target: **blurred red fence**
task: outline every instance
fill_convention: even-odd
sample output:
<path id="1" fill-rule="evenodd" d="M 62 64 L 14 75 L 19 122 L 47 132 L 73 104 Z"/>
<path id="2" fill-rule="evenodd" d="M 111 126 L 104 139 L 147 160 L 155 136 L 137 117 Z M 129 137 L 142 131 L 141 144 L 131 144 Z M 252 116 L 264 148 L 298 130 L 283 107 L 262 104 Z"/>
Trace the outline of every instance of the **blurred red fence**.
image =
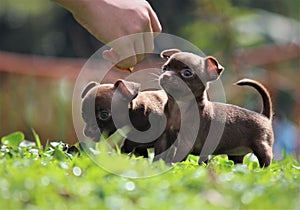
<path id="1" fill-rule="evenodd" d="M 84 59 L 65 59 L 26 55 L 4 52 L 0 52 L 0 131 L 0 137 L 14 131 L 19 130 L 25 132 L 27 138 L 32 138 L 32 127 L 40 136 L 44 143 L 47 140 L 61 140 L 73 143 L 77 141 L 73 127 L 71 110 L 72 106 L 71 101 L 74 82 L 85 61 Z"/>

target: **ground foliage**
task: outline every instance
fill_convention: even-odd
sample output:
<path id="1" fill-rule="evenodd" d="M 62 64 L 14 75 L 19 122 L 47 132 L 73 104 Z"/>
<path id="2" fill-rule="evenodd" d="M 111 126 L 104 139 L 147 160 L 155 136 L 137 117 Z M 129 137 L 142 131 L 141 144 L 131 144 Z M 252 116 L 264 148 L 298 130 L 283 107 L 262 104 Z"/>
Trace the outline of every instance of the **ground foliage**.
<path id="1" fill-rule="evenodd" d="M 164 173 L 152 177 L 135 179 L 122 177 L 109 172 L 98 166 L 84 151 L 80 150 L 80 144 L 71 146 L 61 142 L 52 142 L 42 146 L 38 135 L 33 131 L 36 142 L 25 141 L 22 132 L 16 132 L 1 138 L 0 159 L 0 209 L 298 209 L 300 202 L 300 160 L 288 155 L 282 161 L 274 161 L 269 168 L 260 168 L 256 159 L 249 155 L 244 159 L 244 165 L 236 165 L 225 156 L 216 156 L 206 165 L 198 165 L 196 156 L 189 156 L 187 161 L 176 164 Z M 117 154 L 112 155 L 105 153 L 106 161 L 110 161 L 109 164 L 119 166 L 121 163 L 124 167 L 134 165 L 137 173 L 151 167 L 151 162 L 146 159 Z M 159 162 L 159 167 L 166 167 L 163 163 Z"/>

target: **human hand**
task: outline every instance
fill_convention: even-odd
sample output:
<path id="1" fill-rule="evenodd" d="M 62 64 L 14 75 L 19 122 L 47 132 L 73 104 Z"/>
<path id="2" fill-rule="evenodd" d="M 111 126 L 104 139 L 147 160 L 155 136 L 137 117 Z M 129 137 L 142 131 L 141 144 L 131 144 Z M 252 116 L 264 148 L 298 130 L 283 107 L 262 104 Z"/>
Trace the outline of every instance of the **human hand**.
<path id="1" fill-rule="evenodd" d="M 153 51 L 154 47 L 154 37 L 160 33 L 162 29 L 160 23 L 156 14 L 153 10 L 148 2 L 144 0 L 75 0 L 53 0 L 72 12 L 75 19 L 93 35 L 99 40 L 105 44 L 109 44 L 112 42 L 111 49 L 103 52 L 103 56 L 104 58 L 121 67 L 126 68 L 131 67 L 143 59 L 145 53 L 149 53 Z M 112 41 L 122 37 L 125 37 L 115 42 Z M 127 37 L 131 34 L 135 34 L 137 35 Z"/>

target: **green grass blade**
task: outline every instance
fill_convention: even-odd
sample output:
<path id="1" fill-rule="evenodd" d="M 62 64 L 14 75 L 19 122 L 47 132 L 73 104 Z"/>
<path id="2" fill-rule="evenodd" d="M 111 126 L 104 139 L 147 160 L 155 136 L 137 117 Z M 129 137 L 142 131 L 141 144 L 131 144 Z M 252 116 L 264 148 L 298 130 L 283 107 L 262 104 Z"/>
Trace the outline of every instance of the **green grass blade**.
<path id="1" fill-rule="evenodd" d="M 43 150 L 43 149 L 39 136 L 35 131 L 36 130 L 32 129 L 32 132 L 35 140 L 38 148 L 40 152 L 41 151 Z"/>

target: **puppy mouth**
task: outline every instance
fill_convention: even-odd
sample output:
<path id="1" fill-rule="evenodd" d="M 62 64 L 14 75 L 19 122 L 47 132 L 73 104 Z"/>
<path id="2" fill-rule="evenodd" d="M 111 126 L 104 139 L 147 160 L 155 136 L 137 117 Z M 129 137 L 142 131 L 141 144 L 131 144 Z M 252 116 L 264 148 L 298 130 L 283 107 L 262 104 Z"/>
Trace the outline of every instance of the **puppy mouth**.
<path id="1" fill-rule="evenodd" d="M 180 78 L 175 78 L 178 76 L 166 74 L 165 73 L 161 75 L 160 74 L 159 80 L 159 84 L 161 88 L 165 91 L 166 91 L 167 94 L 171 96 L 181 96 L 185 94 L 186 94 L 185 88 L 182 84 L 185 82 L 181 81 L 180 82 Z"/>
<path id="2" fill-rule="evenodd" d="M 159 83 L 160 87 L 166 91 L 174 89 L 174 86 L 172 85 L 174 82 L 171 76 L 166 74 L 161 74 L 163 75 L 160 75 L 159 79 Z"/>

